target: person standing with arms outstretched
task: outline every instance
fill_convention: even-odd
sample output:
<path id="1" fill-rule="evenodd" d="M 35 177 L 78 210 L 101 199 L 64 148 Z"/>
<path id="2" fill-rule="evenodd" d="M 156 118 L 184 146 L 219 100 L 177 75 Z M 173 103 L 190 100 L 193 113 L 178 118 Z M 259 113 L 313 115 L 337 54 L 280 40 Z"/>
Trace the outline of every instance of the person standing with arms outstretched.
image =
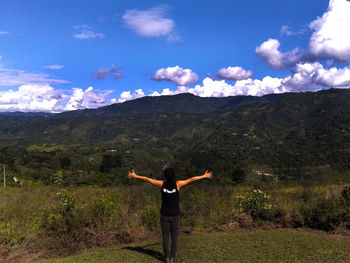
<path id="1" fill-rule="evenodd" d="M 140 179 L 148 182 L 156 186 L 161 188 L 162 202 L 161 211 L 161 219 L 160 219 L 162 231 L 163 243 L 163 250 L 165 258 L 165 263 L 175 263 L 176 258 L 177 246 L 177 240 L 180 217 L 179 200 L 179 192 L 180 188 L 194 181 L 212 177 L 212 172 L 206 171 L 203 175 L 190 178 L 186 180 L 180 180 L 176 181 L 175 176 L 175 172 L 174 168 L 166 167 L 164 171 L 164 180 L 157 180 L 143 176 L 137 175 L 133 169 L 132 172 L 128 172 L 128 176 L 132 178 Z M 169 233 L 171 236 L 171 251 L 169 251 Z"/>

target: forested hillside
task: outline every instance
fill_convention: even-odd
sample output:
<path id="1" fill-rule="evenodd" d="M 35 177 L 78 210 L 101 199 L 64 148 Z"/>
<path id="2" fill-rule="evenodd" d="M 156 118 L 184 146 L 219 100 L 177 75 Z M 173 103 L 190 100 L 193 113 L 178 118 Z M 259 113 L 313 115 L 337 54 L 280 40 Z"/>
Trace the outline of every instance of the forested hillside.
<path id="1" fill-rule="evenodd" d="M 125 182 L 125 172 L 134 166 L 139 172 L 157 177 L 165 163 L 175 164 L 181 177 L 199 173 L 206 169 L 213 170 L 218 181 L 232 180 L 236 182 L 270 180 L 330 180 L 331 172 L 341 175 L 336 179 L 346 180 L 346 174 L 350 167 L 350 91 L 346 89 L 331 89 L 325 91 L 257 97 L 235 97 L 219 99 L 201 98 L 188 94 L 160 97 L 149 97 L 93 110 L 79 111 L 53 115 L 38 114 L 37 116 L 22 114 L 0 115 L 0 162 L 8 166 L 9 173 L 31 181 L 39 181 L 48 184 L 58 181 L 67 184 L 108 184 Z"/>

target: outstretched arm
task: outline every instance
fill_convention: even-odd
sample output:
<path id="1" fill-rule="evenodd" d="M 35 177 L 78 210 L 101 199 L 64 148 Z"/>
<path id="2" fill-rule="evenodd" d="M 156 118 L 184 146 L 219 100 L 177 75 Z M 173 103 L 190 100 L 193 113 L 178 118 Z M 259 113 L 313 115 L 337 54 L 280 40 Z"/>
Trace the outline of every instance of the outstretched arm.
<path id="1" fill-rule="evenodd" d="M 143 180 L 148 182 L 156 186 L 161 187 L 162 187 L 163 183 L 163 181 L 161 180 L 157 180 L 143 176 L 140 176 L 135 173 L 134 169 L 132 169 L 132 172 L 128 172 L 128 176 L 131 178 L 134 178 Z"/>
<path id="2" fill-rule="evenodd" d="M 194 181 L 200 180 L 206 178 L 212 178 L 212 172 L 210 172 L 206 171 L 203 175 L 199 176 L 197 176 L 190 178 L 186 180 L 177 181 L 177 185 L 178 189 L 179 189 L 184 186 Z"/>

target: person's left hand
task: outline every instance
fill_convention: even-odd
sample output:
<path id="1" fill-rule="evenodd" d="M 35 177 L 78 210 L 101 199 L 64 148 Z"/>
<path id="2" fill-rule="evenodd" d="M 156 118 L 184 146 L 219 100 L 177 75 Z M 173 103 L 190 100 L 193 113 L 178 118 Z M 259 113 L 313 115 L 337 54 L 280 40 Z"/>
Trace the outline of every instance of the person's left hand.
<path id="1" fill-rule="evenodd" d="M 133 168 L 132 171 L 133 172 L 128 172 L 128 176 L 131 178 L 136 177 L 136 174 Z"/>
<path id="2" fill-rule="evenodd" d="M 208 170 L 202 175 L 206 178 L 212 178 L 212 172 L 208 172 Z"/>

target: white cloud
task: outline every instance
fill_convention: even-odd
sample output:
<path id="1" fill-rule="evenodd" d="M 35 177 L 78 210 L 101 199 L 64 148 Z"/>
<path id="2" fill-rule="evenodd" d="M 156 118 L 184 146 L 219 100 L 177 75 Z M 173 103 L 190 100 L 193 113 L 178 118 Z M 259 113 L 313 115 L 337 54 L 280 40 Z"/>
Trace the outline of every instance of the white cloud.
<path id="1" fill-rule="evenodd" d="M 334 67 L 328 70 L 327 70 L 323 68 L 320 68 L 316 73 L 314 77 L 314 81 L 319 84 L 328 87 L 343 87 L 350 86 L 350 67 L 346 67 L 342 69 L 338 69 Z"/>
<path id="2" fill-rule="evenodd" d="M 188 92 L 198 96 L 205 97 L 225 97 L 230 96 L 245 95 L 260 96 L 271 93 L 278 93 L 285 92 L 284 88 L 281 85 L 282 79 L 274 78 L 268 76 L 261 80 L 255 79 L 247 79 L 238 81 L 233 85 L 228 84 L 223 80 L 214 80 L 208 77 L 204 79 L 202 85 L 197 85 L 193 88 L 188 89 Z"/>
<path id="3" fill-rule="evenodd" d="M 29 84 L 60 84 L 71 83 L 68 81 L 60 79 L 56 79 L 50 78 L 48 74 L 38 73 L 28 73 L 22 70 L 5 69 L 5 68 L 0 67 L 0 86 L 17 86 Z"/>
<path id="4" fill-rule="evenodd" d="M 164 96 L 180 94 L 176 91 L 172 91 L 168 88 L 166 88 L 161 91 L 163 92 L 158 93 L 160 92 L 154 91 L 154 92 L 149 95 L 151 96 Z M 186 90 L 185 92 L 187 92 Z"/>
<path id="5" fill-rule="evenodd" d="M 296 92 L 305 91 L 305 90 L 314 91 L 329 87 L 338 87 L 343 88 L 350 85 L 350 67 L 346 67 L 342 69 L 338 69 L 334 67 L 330 69 L 325 69 L 321 63 L 317 62 L 312 63 L 301 63 L 297 64 L 292 75 L 285 78 L 282 83 L 288 90 Z"/>
<path id="6" fill-rule="evenodd" d="M 282 35 L 289 36 L 295 36 L 304 34 L 306 31 L 305 29 L 301 29 L 298 31 L 294 31 L 290 30 L 289 26 L 285 25 L 283 25 L 280 31 L 281 36 Z"/>
<path id="7" fill-rule="evenodd" d="M 0 31 L 0 35 L 4 35 L 9 33 L 5 31 Z"/>
<path id="8" fill-rule="evenodd" d="M 193 83 L 197 82 L 199 79 L 198 75 L 195 73 L 190 69 L 184 69 L 178 66 L 173 67 L 163 68 L 162 68 L 156 71 L 157 72 L 153 75 L 152 79 L 158 81 L 163 81 L 163 80 L 172 82 L 176 84 L 178 86 L 186 86 Z"/>
<path id="9" fill-rule="evenodd" d="M 311 22 L 309 26 L 314 32 L 311 37 L 309 43 L 309 52 L 318 59 L 333 59 L 339 62 L 350 62 L 350 39 L 349 35 L 350 21 L 350 2 L 346 0 L 330 0 L 328 10 L 322 16 Z"/>
<path id="10" fill-rule="evenodd" d="M 75 38 L 83 40 L 90 39 L 100 39 L 105 38 L 104 34 L 100 33 L 97 33 L 93 31 L 89 30 L 84 30 L 81 32 L 73 35 Z"/>
<path id="11" fill-rule="evenodd" d="M 176 25 L 174 21 L 170 18 L 166 18 L 166 9 L 163 5 L 146 10 L 140 10 L 134 9 L 126 11 L 122 18 L 125 24 L 131 29 L 140 35 L 144 37 L 166 37 L 170 41 L 176 41 L 180 39 L 174 30 Z"/>
<path id="12" fill-rule="evenodd" d="M 250 78 L 253 76 L 253 72 L 250 70 L 245 70 L 241 67 L 234 67 L 228 66 L 230 67 L 220 69 L 215 76 L 221 79 L 236 80 L 242 80 Z"/>
<path id="13" fill-rule="evenodd" d="M 317 62 L 313 62 L 315 63 L 300 63 L 296 65 L 291 75 L 284 78 L 282 82 L 282 84 L 285 88 L 287 90 L 291 92 L 312 91 L 314 91 L 319 90 L 323 88 L 320 84 L 314 81 L 314 77 L 317 71 L 322 68 L 321 64 Z"/>
<path id="14" fill-rule="evenodd" d="M 0 92 L 0 111 L 41 111 L 50 112 L 54 111 L 55 106 L 59 99 L 64 96 L 58 92 L 55 92 L 51 86 L 47 85 L 33 85 L 23 85 L 18 88 L 18 90 L 12 90 Z"/>
<path id="15" fill-rule="evenodd" d="M 288 67 L 295 64 L 300 60 L 300 56 L 298 55 L 299 51 L 299 48 L 294 49 L 291 51 L 284 53 L 280 52 L 279 48 L 280 46 L 280 42 L 276 39 L 272 39 L 270 38 L 255 49 L 256 54 L 263 59 L 264 59 L 269 66 L 276 69 L 280 69 Z"/>
<path id="16" fill-rule="evenodd" d="M 141 90 L 143 89 L 137 89 L 132 95 L 130 91 L 126 91 L 122 92 L 118 101 L 118 103 L 121 103 L 126 101 L 131 100 L 138 98 L 144 97 L 145 95 L 143 91 Z"/>
<path id="17" fill-rule="evenodd" d="M 215 80 L 207 76 L 203 81 L 201 85 L 196 85 L 190 89 L 188 86 L 178 86 L 176 90 L 164 89 L 160 92 L 155 91 L 148 96 L 173 95 L 186 92 L 203 97 L 222 97 L 242 95 L 261 96 L 268 94 L 276 94 L 290 92 L 317 91 L 325 88 L 334 87 L 344 88 L 350 85 L 350 66 L 340 69 L 334 68 L 326 69 L 318 62 L 299 63 L 295 65 L 291 74 L 283 78 L 276 78 L 269 76 L 267 76 L 260 80 L 248 78 L 249 79 L 237 80 L 234 84 L 230 84 L 223 80 Z M 122 94 L 120 101 L 130 100 L 137 97 L 128 91 Z"/>
<path id="18" fill-rule="evenodd" d="M 107 96 L 111 94 L 114 91 L 108 90 L 110 91 L 105 91 L 95 92 L 92 87 L 90 87 L 84 91 L 82 89 L 78 88 L 73 88 L 73 93 L 70 97 L 68 102 L 64 108 L 64 110 L 70 111 L 73 110 L 82 109 L 95 108 L 107 105 L 109 103 L 107 100 Z"/>
<path id="19" fill-rule="evenodd" d="M 58 65 L 54 64 L 56 65 L 51 65 L 43 66 L 43 68 L 55 70 L 59 70 L 64 68 L 64 66 L 62 65 Z"/>
<path id="20" fill-rule="evenodd" d="M 73 90 L 56 90 L 52 87 L 48 85 L 38 84 L 28 84 L 26 85 L 22 85 L 16 90 L 11 89 L 7 91 L 0 92 L 0 111 L 21 111 L 25 112 L 32 111 L 36 112 L 40 111 L 45 112 L 62 112 L 62 111 L 102 107 L 113 102 L 106 99 L 112 92 L 111 90 L 105 91 L 94 91 L 92 87 L 90 87 L 84 91 L 84 90 L 77 88 L 73 88 Z"/>

